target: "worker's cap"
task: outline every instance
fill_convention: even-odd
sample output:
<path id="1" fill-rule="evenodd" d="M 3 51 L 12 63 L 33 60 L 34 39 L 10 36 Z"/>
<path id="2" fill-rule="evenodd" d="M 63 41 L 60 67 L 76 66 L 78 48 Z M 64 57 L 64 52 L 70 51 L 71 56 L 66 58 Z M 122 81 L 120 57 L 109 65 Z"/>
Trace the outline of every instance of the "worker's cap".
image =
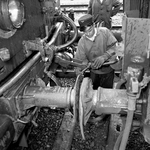
<path id="1" fill-rule="evenodd" d="M 93 24 L 93 20 L 92 15 L 88 14 L 85 15 L 79 18 L 78 22 L 80 26 L 80 27 L 91 26 Z"/>

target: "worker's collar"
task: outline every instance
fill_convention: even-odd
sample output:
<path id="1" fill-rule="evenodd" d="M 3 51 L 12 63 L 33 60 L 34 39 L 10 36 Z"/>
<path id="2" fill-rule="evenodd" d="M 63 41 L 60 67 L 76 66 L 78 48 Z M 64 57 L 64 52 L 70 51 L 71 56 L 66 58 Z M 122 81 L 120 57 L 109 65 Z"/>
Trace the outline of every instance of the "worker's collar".
<path id="1" fill-rule="evenodd" d="M 90 36 L 89 37 L 93 35 L 93 30 L 94 32 L 93 28 L 94 30 L 94 24 L 93 24 L 89 26 L 85 26 L 85 31 L 84 31 L 86 36 Z"/>
<path id="2" fill-rule="evenodd" d="M 93 25 L 94 29 L 93 27 L 93 32 L 92 36 L 90 35 L 91 36 L 87 35 L 91 33 L 86 34 L 85 32 L 86 39 L 87 38 L 92 41 L 94 41 L 96 37 L 97 33 L 97 27 L 96 29 Z M 92 31 L 91 30 L 91 32 L 92 32 Z"/>

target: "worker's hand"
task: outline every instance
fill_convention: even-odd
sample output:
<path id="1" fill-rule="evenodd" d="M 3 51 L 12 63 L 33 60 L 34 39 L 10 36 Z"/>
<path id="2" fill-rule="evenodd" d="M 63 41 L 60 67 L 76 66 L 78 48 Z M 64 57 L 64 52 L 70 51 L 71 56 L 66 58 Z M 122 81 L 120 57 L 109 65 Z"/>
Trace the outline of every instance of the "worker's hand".
<path id="1" fill-rule="evenodd" d="M 101 56 L 97 57 L 91 65 L 92 70 L 93 69 L 97 69 L 101 67 L 105 61 L 106 60 L 104 56 Z"/>
<path id="2" fill-rule="evenodd" d="M 82 62 L 82 68 L 76 67 L 75 70 L 77 76 L 82 73 L 82 69 L 83 70 L 88 66 L 88 62 Z"/>

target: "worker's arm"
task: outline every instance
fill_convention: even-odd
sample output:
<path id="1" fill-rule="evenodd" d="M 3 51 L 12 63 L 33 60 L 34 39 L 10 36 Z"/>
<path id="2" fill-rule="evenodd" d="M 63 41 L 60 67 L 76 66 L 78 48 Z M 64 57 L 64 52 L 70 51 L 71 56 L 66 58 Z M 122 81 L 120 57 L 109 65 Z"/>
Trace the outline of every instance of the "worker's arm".
<path id="1" fill-rule="evenodd" d="M 92 6 L 93 0 L 90 0 L 88 6 L 88 8 L 87 13 L 92 15 Z"/>
<path id="2" fill-rule="evenodd" d="M 116 44 L 112 46 L 106 51 L 105 55 L 107 56 L 106 59 L 107 61 L 109 59 L 116 54 Z"/>
<path id="3" fill-rule="evenodd" d="M 112 33 L 109 29 L 106 29 L 107 41 L 107 49 L 105 53 L 107 55 L 108 59 L 112 57 L 112 56 L 116 54 L 116 47 L 117 49 L 116 45 L 117 41 L 113 34 Z"/>
<path id="4" fill-rule="evenodd" d="M 116 15 L 119 11 L 122 5 L 122 3 L 117 0 L 114 0 L 113 5 L 111 16 L 112 16 Z"/>
<path id="5" fill-rule="evenodd" d="M 84 41 L 81 39 L 83 38 L 81 38 L 78 43 L 78 45 L 77 50 L 75 55 L 75 59 L 81 60 L 83 65 L 85 65 L 85 67 L 88 63 L 88 59 L 87 59 L 84 45 Z M 79 74 L 80 71 L 82 71 L 82 69 L 78 67 L 75 68 L 76 74 Z"/>

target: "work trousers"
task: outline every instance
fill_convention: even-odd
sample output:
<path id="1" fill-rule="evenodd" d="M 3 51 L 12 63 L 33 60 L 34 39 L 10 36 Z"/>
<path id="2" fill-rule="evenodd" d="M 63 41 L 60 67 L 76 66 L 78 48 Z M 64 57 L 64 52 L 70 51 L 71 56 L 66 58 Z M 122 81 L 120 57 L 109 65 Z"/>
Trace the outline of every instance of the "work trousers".
<path id="1" fill-rule="evenodd" d="M 111 73 L 103 74 L 96 74 L 92 72 L 90 74 L 90 78 L 92 79 L 93 87 L 94 90 L 98 89 L 99 86 L 105 88 L 113 88 L 114 73 L 114 71 L 109 72 Z"/>

